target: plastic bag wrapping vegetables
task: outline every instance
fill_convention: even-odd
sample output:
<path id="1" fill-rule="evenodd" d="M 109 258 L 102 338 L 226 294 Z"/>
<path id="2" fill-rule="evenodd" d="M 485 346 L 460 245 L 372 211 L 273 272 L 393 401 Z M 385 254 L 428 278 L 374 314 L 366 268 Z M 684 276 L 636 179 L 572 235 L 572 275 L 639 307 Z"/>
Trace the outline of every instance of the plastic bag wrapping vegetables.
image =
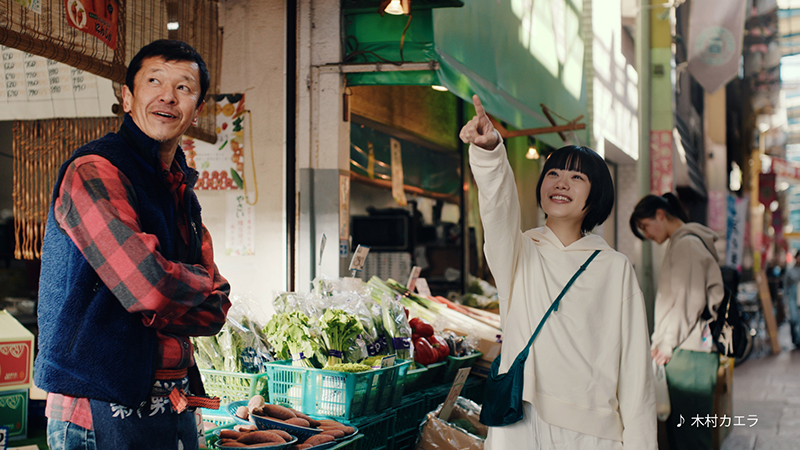
<path id="1" fill-rule="evenodd" d="M 369 297 L 368 289 L 361 289 L 358 291 L 342 291 L 330 297 L 332 307 L 341 309 L 355 316 L 361 324 L 364 330 L 358 337 L 356 341 L 359 348 L 359 352 L 354 352 L 348 358 L 351 362 L 355 359 L 360 360 L 369 356 L 374 356 L 380 354 L 385 351 L 386 343 L 385 338 L 381 341 L 382 333 L 376 325 L 371 307 L 375 302 Z"/>
<path id="2" fill-rule="evenodd" d="M 420 426 L 421 431 L 416 448 L 422 450 L 483 450 L 485 439 L 489 428 L 479 422 L 480 411 L 481 407 L 474 402 L 463 397 L 458 397 L 456 401 L 450 416 L 447 421 L 438 417 L 443 405 L 441 403 L 436 410 L 428 413 Z"/>
<path id="3" fill-rule="evenodd" d="M 319 320 L 320 329 L 328 352 L 328 360 L 325 367 L 332 366 L 339 363 L 346 362 L 356 362 L 363 358 L 359 352 L 356 360 L 346 360 L 345 356 L 349 351 L 350 355 L 354 352 L 353 347 L 357 347 L 357 337 L 364 333 L 364 329 L 359 320 L 356 316 L 341 309 L 331 308 L 326 310 Z"/>
<path id="4" fill-rule="evenodd" d="M 312 330 L 309 317 L 303 312 L 295 310 L 293 311 L 274 314 L 262 331 L 274 347 L 277 359 L 292 359 L 292 366 L 305 367 L 314 367 L 321 368 L 325 359 L 323 345 Z"/>
<path id="5" fill-rule="evenodd" d="M 412 330 L 409 324 L 404 307 L 399 301 L 388 294 L 383 294 L 381 298 L 382 321 L 387 339 L 389 349 L 389 353 L 395 353 L 397 358 L 405 360 L 414 360 L 412 338 Z"/>
<path id="6" fill-rule="evenodd" d="M 194 349 L 194 356 L 199 368 L 238 373 L 261 373 L 264 369 L 264 363 L 272 360 L 271 347 L 265 337 L 260 333 L 259 326 L 251 321 L 247 306 L 243 303 L 235 301 L 229 312 L 225 323 L 217 335 L 195 337 L 191 339 Z"/>

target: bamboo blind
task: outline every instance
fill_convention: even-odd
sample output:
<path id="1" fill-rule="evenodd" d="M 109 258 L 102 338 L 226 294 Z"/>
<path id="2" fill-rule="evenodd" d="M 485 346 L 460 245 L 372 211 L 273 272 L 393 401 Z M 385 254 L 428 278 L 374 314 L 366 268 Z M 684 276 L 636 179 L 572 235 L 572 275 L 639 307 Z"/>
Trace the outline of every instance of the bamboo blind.
<path id="1" fill-rule="evenodd" d="M 67 20 L 67 12 L 64 0 L 41 0 L 41 14 L 31 11 L 14 0 L 0 0 L 0 44 L 63 63 L 111 80 L 119 84 L 124 83 L 127 64 L 141 47 L 157 39 L 170 38 L 182 40 L 193 46 L 203 57 L 208 67 L 212 82 L 206 97 L 207 105 L 198 120 L 198 126 L 190 128 L 186 133 L 190 136 L 213 143 L 216 139 L 215 99 L 218 92 L 221 34 L 218 23 L 218 0 L 115 0 L 119 5 L 119 17 L 116 49 L 112 50 L 98 38 L 69 26 Z M 179 28 L 174 31 L 167 31 L 167 22 L 178 22 Z"/>
<path id="2" fill-rule="evenodd" d="M 51 199 L 52 192 L 60 166 L 80 146 L 119 128 L 122 119 L 114 117 L 109 118 L 59 119 L 28 121 L 15 121 L 13 127 L 13 206 L 15 222 L 15 258 L 31 260 L 40 258 L 46 220 Z"/>

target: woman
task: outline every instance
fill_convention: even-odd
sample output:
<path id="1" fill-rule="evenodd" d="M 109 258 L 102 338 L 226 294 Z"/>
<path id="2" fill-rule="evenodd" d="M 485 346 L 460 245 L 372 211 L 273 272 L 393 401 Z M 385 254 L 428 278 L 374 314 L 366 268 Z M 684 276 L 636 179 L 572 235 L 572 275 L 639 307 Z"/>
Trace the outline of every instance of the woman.
<path id="1" fill-rule="evenodd" d="M 784 298 L 788 306 L 792 342 L 796 348 L 800 348 L 800 296 L 798 292 L 798 283 L 800 283 L 800 251 L 795 253 L 794 261 L 794 265 L 786 269 L 783 278 Z"/>
<path id="2" fill-rule="evenodd" d="M 714 244 L 718 237 L 714 231 L 698 223 L 690 223 L 675 194 L 667 193 L 662 196 L 648 195 L 637 204 L 630 218 L 631 231 L 640 239 L 649 239 L 660 245 L 669 239 L 659 277 L 655 306 L 655 319 L 651 350 L 653 361 L 665 366 L 672 412 L 665 425 L 671 450 L 692 449 L 690 450 L 712 449 L 712 427 L 691 425 L 694 417 L 713 416 L 713 401 L 719 365 L 719 356 L 714 350 L 706 319 L 701 317 L 707 309 L 713 318 L 724 295 L 723 281 Z"/>
<path id="3" fill-rule="evenodd" d="M 602 238 L 588 232 L 608 218 L 614 201 L 614 188 L 606 164 L 599 155 L 585 147 L 567 146 L 553 152 L 545 163 L 537 188 L 537 202 L 546 214 L 546 225 L 523 233 L 520 229 L 520 207 L 514 178 L 502 140 L 493 127 L 478 98 L 473 96 L 477 115 L 462 128 L 460 137 L 469 147 L 470 165 L 478 187 L 481 219 L 485 230 L 485 254 L 498 288 L 503 335 L 500 372 L 505 374 L 514 359 L 525 346 L 542 317 L 575 272 L 596 249 L 601 251 L 563 297 L 557 310 L 550 315 L 533 344 L 524 366 L 523 417 L 519 422 L 501 427 L 490 427 L 486 443 L 486 449 L 531 448 L 535 449 L 656 450 L 656 416 L 648 333 L 643 298 L 633 269 L 626 257 L 610 248 Z"/>

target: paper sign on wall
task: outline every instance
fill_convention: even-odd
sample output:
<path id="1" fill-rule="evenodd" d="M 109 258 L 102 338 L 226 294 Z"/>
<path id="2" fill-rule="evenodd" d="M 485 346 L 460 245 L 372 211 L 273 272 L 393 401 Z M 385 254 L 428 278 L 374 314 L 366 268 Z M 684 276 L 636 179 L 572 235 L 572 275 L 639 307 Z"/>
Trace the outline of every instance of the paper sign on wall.
<path id="1" fill-rule="evenodd" d="M 255 207 L 248 204 L 243 191 L 228 192 L 227 204 L 225 243 L 226 255 L 233 256 L 255 255 Z"/>
<path id="2" fill-rule="evenodd" d="M 182 147 L 185 153 L 189 166 L 195 168 L 201 174 L 195 189 L 218 190 L 233 190 L 242 189 L 243 185 L 244 163 L 245 150 L 250 151 L 246 144 L 244 136 L 245 119 L 244 94 L 223 94 L 216 97 L 217 137 L 216 143 L 212 144 L 196 139 L 185 137 L 182 142 Z"/>
<path id="3" fill-rule="evenodd" d="M 90 35 L 94 36 L 107 45 L 110 49 L 116 49 L 117 41 L 117 35 L 119 16 L 119 8 L 117 0 L 64 0 L 67 21 L 70 26 Z"/>

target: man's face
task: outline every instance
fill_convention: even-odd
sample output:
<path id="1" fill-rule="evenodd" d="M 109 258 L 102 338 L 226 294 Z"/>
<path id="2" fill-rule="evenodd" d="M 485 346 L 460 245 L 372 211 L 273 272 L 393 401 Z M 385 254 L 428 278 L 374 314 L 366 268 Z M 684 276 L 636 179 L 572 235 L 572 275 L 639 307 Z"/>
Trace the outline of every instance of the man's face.
<path id="1" fill-rule="evenodd" d="M 135 76 L 133 93 L 123 85 L 123 110 L 130 114 L 135 124 L 148 136 L 162 143 L 162 150 L 176 147 L 180 138 L 191 124 L 196 120 L 204 105 L 197 106 L 200 93 L 199 68 L 195 62 L 183 61 L 166 61 L 159 56 L 143 59 L 141 68 Z"/>

